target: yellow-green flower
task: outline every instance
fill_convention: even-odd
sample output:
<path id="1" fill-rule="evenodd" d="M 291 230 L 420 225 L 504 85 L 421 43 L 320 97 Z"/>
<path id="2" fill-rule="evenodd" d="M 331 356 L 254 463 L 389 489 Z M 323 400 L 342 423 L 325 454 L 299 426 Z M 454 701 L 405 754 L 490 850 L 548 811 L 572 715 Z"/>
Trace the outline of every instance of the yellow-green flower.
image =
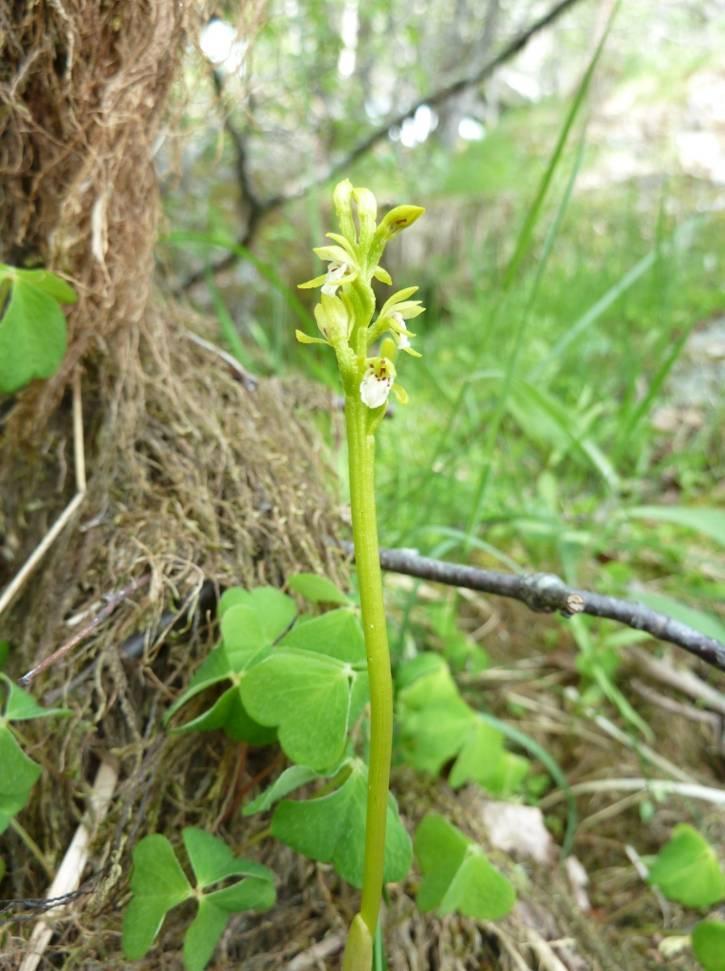
<path id="1" fill-rule="evenodd" d="M 371 429 L 380 421 L 391 390 L 403 404 L 407 399 L 407 392 L 395 383 L 396 371 L 394 362 L 399 351 L 420 358 L 410 342 L 415 336 L 406 323 L 425 311 L 420 300 L 411 299 L 418 287 L 404 288 L 388 298 L 374 319 L 375 295 L 372 285 L 373 279 L 392 287 L 392 278 L 380 262 L 388 241 L 416 221 L 424 211 L 421 207 L 409 205 L 396 206 L 377 222 L 377 201 L 371 191 L 344 180 L 335 187 L 333 198 L 340 231 L 325 234 L 331 242 L 314 249 L 314 253 L 328 266 L 325 272 L 299 285 L 303 289 L 321 288 L 320 300 L 313 311 L 321 337 L 312 337 L 298 330 L 295 335 L 300 342 L 310 344 L 325 344 L 334 348 L 347 394 L 378 414 L 371 417 Z M 377 356 L 367 356 L 380 341 Z"/>
<path id="2" fill-rule="evenodd" d="M 320 301 L 314 308 L 314 314 L 322 339 L 311 337 L 299 330 L 296 331 L 297 340 L 303 343 L 311 343 L 326 344 L 334 348 L 348 342 L 353 323 L 347 308 L 341 299 L 333 293 L 329 293 L 323 285 Z"/>
<path id="3" fill-rule="evenodd" d="M 298 285 L 302 289 L 321 287 L 323 293 L 334 296 L 341 285 L 354 281 L 358 274 L 358 269 L 354 255 L 340 245 L 329 245 L 316 248 L 312 251 L 328 264 L 328 269 L 326 273 Z M 343 241 L 345 237 L 340 237 Z"/>
<path id="4" fill-rule="evenodd" d="M 378 339 L 383 333 L 388 332 L 392 334 L 399 349 L 415 357 L 420 357 L 419 353 L 412 348 L 409 338 L 416 337 L 414 333 L 408 330 L 406 320 L 415 318 L 424 312 L 425 308 L 421 306 L 421 301 L 408 299 L 417 291 L 418 287 L 409 287 L 395 293 L 387 300 L 381 309 L 377 319 L 371 327 L 369 337 L 370 342 Z"/>

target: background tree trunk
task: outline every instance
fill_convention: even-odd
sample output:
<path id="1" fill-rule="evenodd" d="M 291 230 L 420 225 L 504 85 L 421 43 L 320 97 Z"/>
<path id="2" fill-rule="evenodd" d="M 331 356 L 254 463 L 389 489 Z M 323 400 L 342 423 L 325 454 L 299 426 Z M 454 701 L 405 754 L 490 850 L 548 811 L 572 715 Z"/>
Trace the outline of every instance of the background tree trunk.
<path id="1" fill-rule="evenodd" d="M 0 43 L 2 123 L 0 129 L 0 173 L 4 188 L 0 198 L 1 260 L 18 265 L 47 267 L 68 277 L 79 291 L 79 302 L 70 315 L 70 348 L 58 377 L 29 391 L 22 410 L 32 412 L 35 426 L 48 415 L 77 363 L 92 350 L 108 353 L 117 330 L 136 326 L 144 315 L 149 298 L 158 212 L 158 193 L 152 158 L 170 88 L 189 23 L 198 16 L 200 5 L 188 0 L 132 3 L 73 0 L 65 3 L 2 4 Z"/>

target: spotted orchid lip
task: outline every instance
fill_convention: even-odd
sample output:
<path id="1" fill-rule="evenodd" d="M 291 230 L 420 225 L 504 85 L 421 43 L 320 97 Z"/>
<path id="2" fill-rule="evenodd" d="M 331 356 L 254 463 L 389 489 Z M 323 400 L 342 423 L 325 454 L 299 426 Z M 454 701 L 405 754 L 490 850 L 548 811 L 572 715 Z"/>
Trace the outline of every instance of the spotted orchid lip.
<path id="1" fill-rule="evenodd" d="M 396 370 L 392 361 L 385 357 L 369 359 L 366 371 L 360 385 L 360 393 L 363 404 L 372 409 L 378 408 L 386 402 L 392 388 L 396 374 Z"/>

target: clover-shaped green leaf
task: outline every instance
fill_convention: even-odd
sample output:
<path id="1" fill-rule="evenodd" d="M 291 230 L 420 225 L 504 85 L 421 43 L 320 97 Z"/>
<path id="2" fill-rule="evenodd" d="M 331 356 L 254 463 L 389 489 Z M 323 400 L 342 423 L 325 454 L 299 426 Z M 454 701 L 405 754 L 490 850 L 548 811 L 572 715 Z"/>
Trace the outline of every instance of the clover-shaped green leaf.
<path id="1" fill-rule="evenodd" d="M 31 789 L 41 773 L 41 767 L 23 752 L 10 729 L 6 726 L 0 726 L 0 765 L 3 769 L 0 773 L 0 834 L 6 829 L 12 817 L 25 806 L 29 798 Z"/>
<path id="2" fill-rule="evenodd" d="M 477 783 L 491 793 L 498 796 L 507 796 L 519 790 L 529 768 L 529 761 L 521 756 L 505 751 L 503 734 L 496 728 L 477 717 L 471 725 L 461 747 L 450 773 L 449 782 L 453 788 L 457 788 L 470 781 Z"/>
<path id="3" fill-rule="evenodd" d="M 198 906 L 197 914 L 187 930 L 184 943 L 184 961 L 187 971 L 202 971 L 210 959 L 231 913 L 252 909 L 267 910 L 275 901 L 274 874 L 269 869 L 255 862 L 236 857 L 223 841 L 199 829 L 191 827 L 183 830 L 184 845 L 196 880 L 196 887 L 191 886 L 168 840 L 160 834 L 149 835 L 138 843 L 133 854 L 134 867 L 131 882 L 132 898 L 124 916 L 122 942 L 125 956 L 131 960 L 139 959 L 149 950 L 159 932 L 167 912 L 187 899 L 195 898 Z M 234 877 L 242 879 L 214 890 L 213 886 Z"/>
<path id="4" fill-rule="evenodd" d="M 362 664 L 366 660 L 364 637 L 358 616 L 350 609 L 341 608 L 327 612 L 317 617 L 301 620 L 282 639 L 281 646 L 296 647 L 328 655 L 355 664 Z"/>
<path id="5" fill-rule="evenodd" d="M 24 270 L 0 264 L 0 308 L 9 290 L 6 308 L 0 319 L 0 393 L 12 394 L 36 378 L 46 378 L 55 373 L 66 351 L 67 340 L 66 321 L 59 304 L 76 302 L 76 293 L 67 283 L 52 273 L 42 270 Z"/>
<path id="6" fill-rule="evenodd" d="M 3 713 L 0 717 L 0 721 L 18 721 L 57 716 L 67 716 L 71 714 L 70 709 L 58 708 L 45 708 L 35 701 L 32 695 L 13 682 L 7 675 L 0 673 L 0 684 L 3 684 L 6 692 Z"/>
<path id="7" fill-rule="evenodd" d="M 725 971 L 725 923 L 719 921 L 707 920 L 699 923 L 694 927 L 691 937 L 693 951 L 698 961 L 706 971 Z"/>
<path id="8" fill-rule="evenodd" d="M 350 598 L 335 585 L 331 580 L 326 577 L 310 573 L 298 573 L 288 578 L 287 585 L 289 589 L 303 597 L 311 603 L 339 604 L 346 605 L 350 603 Z"/>
<path id="9" fill-rule="evenodd" d="M 416 900 L 421 911 L 425 913 L 435 909 L 443 915 L 455 912 L 481 920 L 495 920 L 511 912 L 516 899 L 514 887 L 488 860 L 483 850 L 443 817 L 433 812 L 424 818 L 417 829 L 414 842 L 415 855 L 423 873 L 423 878 Z"/>
<path id="10" fill-rule="evenodd" d="M 398 741 L 399 752 L 407 763 L 420 770 L 434 775 L 439 773 L 446 763 L 455 759 L 449 781 L 456 788 L 472 780 L 496 795 L 508 795 L 519 788 L 528 770 L 529 761 L 505 750 L 503 733 L 486 723 L 462 699 L 445 661 L 440 656 L 423 653 L 404 666 L 398 676 L 399 689 L 397 710 L 399 730 Z"/>
<path id="11" fill-rule="evenodd" d="M 285 800 L 278 805 L 272 817 L 271 830 L 275 837 L 311 859 L 332 864 L 340 876 L 356 888 L 362 885 L 368 779 L 368 769 L 361 760 L 355 759 L 350 762 L 350 773 L 346 780 L 331 793 L 301 802 Z M 411 841 L 400 819 L 394 799 L 390 794 L 387 813 L 384 878 L 386 882 L 397 882 L 404 879 L 410 867 L 412 854 Z"/>
<path id="12" fill-rule="evenodd" d="M 674 828 L 671 839 L 658 853 L 649 869 L 648 880 L 658 887 L 665 896 L 686 906 L 696 908 L 708 907 L 725 898 L 725 876 L 712 846 L 689 824 L 680 824 Z"/>
<path id="13" fill-rule="evenodd" d="M 294 601 L 276 588 L 263 586 L 248 590 L 237 587 L 226 590 L 220 599 L 218 610 L 219 617 L 223 620 L 227 612 L 234 606 L 245 606 L 253 608 L 257 616 L 265 638 L 270 643 L 274 642 L 294 620 L 297 610 Z"/>
<path id="14" fill-rule="evenodd" d="M 240 684 L 242 700 L 251 717 L 262 725 L 277 726 L 280 744 L 290 759 L 319 770 L 327 769 L 340 761 L 345 749 L 348 732 L 364 705 L 367 697 L 367 673 L 337 658 L 307 650 L 286 647 L 279 649 L 246 672 Z"/>
<path id="15" fill-rule="evenodd" d="M 0 697 L 4 696 L 0 718 L 0 833 L 6 829 L 11 818 L 25 806 L 29 798 L 31 789 L 41 773 L 41 767 L 23 752 L 8 722 L 71 714 L 67 709 L 41 707 L 28 692 L 18 686 L 4 673 L 0 673 Z"/>
<path id="16" fill-rule="evenodd" d="M 419 770 L 436 775 L 444 764 L 456 755 L 475 720 L 475 714 L 461 698 L 445 662 L 435 655 L 422 654 L 403 667 L 399 677 L 404 686 L 398 693 L 399 749 L 406 762 Z"/>
<path id="17" fill-rule="evenodd" d="M 196 696 L 217 685 L 222 685 L 224 690 L 208 709 L 192 720 L 175 728 L 176 732 L 223 730 L 232 739 L 256 745 L 269 744 L 276 736 L 274 729 L 259 725 L 247 712 L 239 691 L 239 675 L 271 652 L 274 644 L 293 622 L 296 615 L 296 607 L 293 600 L 274 588 L 262 587 L 251 590 L 231 588 L 222 595 L 219 606 L 222 641 L 208 656 L 193 676 L 188 687 L 166 713 L 165 722 Z"/>

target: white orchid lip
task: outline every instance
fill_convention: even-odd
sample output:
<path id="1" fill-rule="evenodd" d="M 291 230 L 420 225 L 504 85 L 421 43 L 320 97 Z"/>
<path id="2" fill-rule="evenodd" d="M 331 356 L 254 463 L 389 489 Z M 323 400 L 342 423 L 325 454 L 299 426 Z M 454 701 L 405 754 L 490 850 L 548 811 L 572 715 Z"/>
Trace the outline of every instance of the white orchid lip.
<path id="1" fill-rule="evenodd" d="M 338 263 L 332 262 L 329 266 L 321 292 L 331 296 L 336 294 L 337 290 L 341 284 L 342 280 L 349 272 L 351 268 L 347 263 L 341 262 Z"/>
<path id="2" fill-rule="evenodd" d="M 378 408 L 385 404 L 392 388 L 395 377 L 395 368 L 392 362 L 386 358 L 378 358 L 369 360 L 367 369 L 360 385 L 360 391 L 361 399 L 366 406 L 372 409 Z"/>

